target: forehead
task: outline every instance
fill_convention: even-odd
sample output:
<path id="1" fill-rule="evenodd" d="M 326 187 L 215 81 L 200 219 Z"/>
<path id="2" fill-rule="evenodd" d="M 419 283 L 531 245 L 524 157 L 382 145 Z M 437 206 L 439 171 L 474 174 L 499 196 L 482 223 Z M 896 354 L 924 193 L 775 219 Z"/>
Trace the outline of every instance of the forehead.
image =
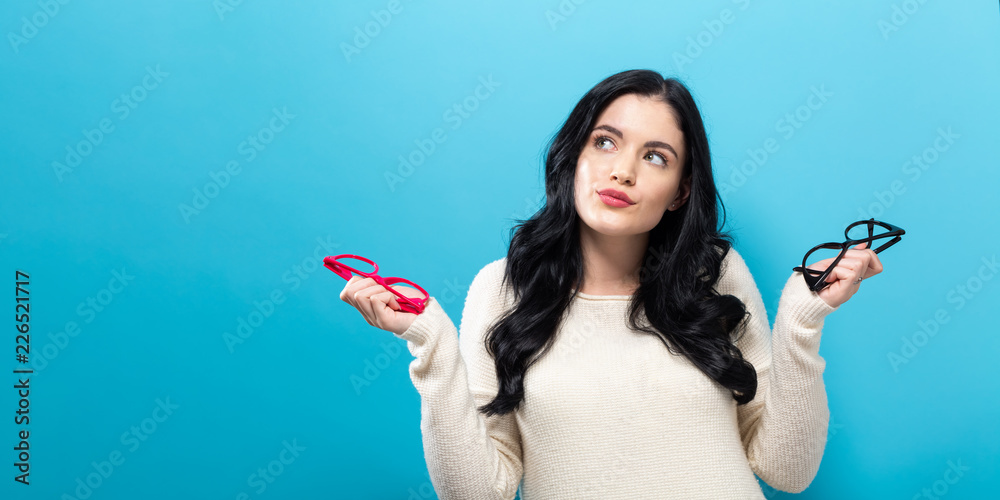
<path id="1" fill-rule="evenodd" d="M 612 124 L 627 134 L 631 133 L 638 139 L 673 139 L 682 136 L 673 108 L 660 99 L 632 94 L 625 94 L 614 99 L 602 112 L 593 125 Z"/>

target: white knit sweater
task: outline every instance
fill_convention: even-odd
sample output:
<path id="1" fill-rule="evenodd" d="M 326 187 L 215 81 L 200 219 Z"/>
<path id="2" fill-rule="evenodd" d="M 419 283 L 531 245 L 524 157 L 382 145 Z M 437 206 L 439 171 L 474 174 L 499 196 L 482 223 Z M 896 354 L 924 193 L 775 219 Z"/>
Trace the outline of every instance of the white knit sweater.
<path id="1" fill-rule="evenodd" d="M 441 499 L 472 500 L 513 499 L 520 485 L 522 500 L 597 499 L 765 499 L 754 474 L 781 491 L 802 492 L 817 474 L 826 443 L 829 411 L 822 375 L 826 362 L 818 353 L 823 319 L 834 309 L 807 287 L 800 272 L 794 272 L 783 288 L 772 336 L 762 298 L 742 257 L 732 248 L 726 256 L 716 291 L 741 298 L 752 315 L 737 346 L 757 371 L 757 393 L 750 403 L 738 406 L 729 391 L 705 375 L 684 357 L 671 354 L 657 337 L 629 329 L 625 322 L 629 295 L 603 296 L 579 293 L 567 310 L 552 349 L 525 372 L 525 397 L 518 410 L 502 416 L 485 417 L 475 409 L 491 401 L 498 391 L 494 362 L 483 346 L 487 326 L 512 305 L 513 291 L 500 288 L 506 257 L 489 263 L 475 276 L 467 296 L 459 332 L 433 296 L 408 330 L 401 334 L 414 358 L 409 367 L 411 379 L 421 398 L 421 427 L 426 461 L 433 486 Z"/>

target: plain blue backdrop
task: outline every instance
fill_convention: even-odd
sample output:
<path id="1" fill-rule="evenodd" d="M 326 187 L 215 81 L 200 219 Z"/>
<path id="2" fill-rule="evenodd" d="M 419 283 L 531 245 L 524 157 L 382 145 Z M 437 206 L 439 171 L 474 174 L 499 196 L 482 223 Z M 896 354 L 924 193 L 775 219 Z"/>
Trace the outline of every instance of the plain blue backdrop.
<path id="1" fill-rule="evenodd" d="M 452 2 L 78 1 L 6 1 L 0 9 L 1 50 L 0 246 L 8 320 L 0 346 L 7 374 L 0 395 L 0 497 L 23 499 L 433 498 L 421 447 L 419 398 L 408 377 L 406 343 L 372 327 L 338 296 L 346 282 L 318 265 L 325 254 L 356 253 L 377 260 L 385 276 L 403 276 L 423 285 L 458 324 L 469 283 L 482 266 L 505 255 L 511 226 L 544 204 L 541 153 L 579 98 L 598 81 L 622 69 L 647 68 L 680 78 L 690 87 L 703 113 L 730 231 L 753 273 L 773 322 L 781 286 L 809 247 L 841 239 L 848 223 L 873 216 L 905 228 L 904 240 L 880 255 L 886 270 L 826 320 L 821 349 L 832 420 L 821 470 L 801 499 L 984 497 L 1000 489 L 1000 380 L 995 371 L 1000 342 L 993 315 L 1000 296 L 996 140 L 1000 127 L 1000 12 L 995 1 L 712 2 Z M 15 271 L 30 274 L 30 364 L 15 358 Z M 30 367 L 30 425 L 16 425 L 18 368 Z M 14 482 L 19 430 L 30 430 L 30 486 Z M 764 487 L 769 498 L 794 497 Z"/>

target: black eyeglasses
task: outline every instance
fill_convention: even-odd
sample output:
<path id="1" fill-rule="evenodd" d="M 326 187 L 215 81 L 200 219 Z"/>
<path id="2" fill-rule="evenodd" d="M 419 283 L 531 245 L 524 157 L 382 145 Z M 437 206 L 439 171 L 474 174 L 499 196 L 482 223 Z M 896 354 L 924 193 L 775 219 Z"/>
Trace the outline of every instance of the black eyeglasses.
<path id="1" fill-rule="evenodd" d="M 794 271 L 802 272 L 805 280 L 811 290 L 817 292 L 829 285 L 826 279 L 849 249 L 861 243 L 866 243 L 865 249 L 871 248 L 872 242 L 887 238 L 893 238 L 873 250 L 876 254 L 898 242 L 906 232 L 896 225 L 872 219 L 854 222 L 845 229 L 846 242 L 839 243 L 831 242 L 818 245 L 805 254 L 801 267 L 793 267 Z M 817 270 L 806 267 L 806 263 L 811 257 L 815 260 L 835 259 L 823 270 Z M 867 238 L 863 229 L 854 229 L 863 225 L 867 227 Z"/>

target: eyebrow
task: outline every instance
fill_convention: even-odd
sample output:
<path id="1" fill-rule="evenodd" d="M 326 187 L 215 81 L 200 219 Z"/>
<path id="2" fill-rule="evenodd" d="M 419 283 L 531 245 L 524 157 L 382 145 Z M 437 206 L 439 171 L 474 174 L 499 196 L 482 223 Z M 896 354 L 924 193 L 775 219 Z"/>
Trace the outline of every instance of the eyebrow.
<path id="1" fill-rule="evenodd" d="M 669 151 L 677 158 L 679 158 L 677 153 L 673 147 L 668 143 L 654 140 L 646 142 L 642 147 L 657 147 L 665 149 Z M 598 130 L 601 129 L 606 130 L 616 135 L 622 139 L 624 138 L 623 133 L 618 129 L 606 124 L 595 126 L 594 130 Z"/>

